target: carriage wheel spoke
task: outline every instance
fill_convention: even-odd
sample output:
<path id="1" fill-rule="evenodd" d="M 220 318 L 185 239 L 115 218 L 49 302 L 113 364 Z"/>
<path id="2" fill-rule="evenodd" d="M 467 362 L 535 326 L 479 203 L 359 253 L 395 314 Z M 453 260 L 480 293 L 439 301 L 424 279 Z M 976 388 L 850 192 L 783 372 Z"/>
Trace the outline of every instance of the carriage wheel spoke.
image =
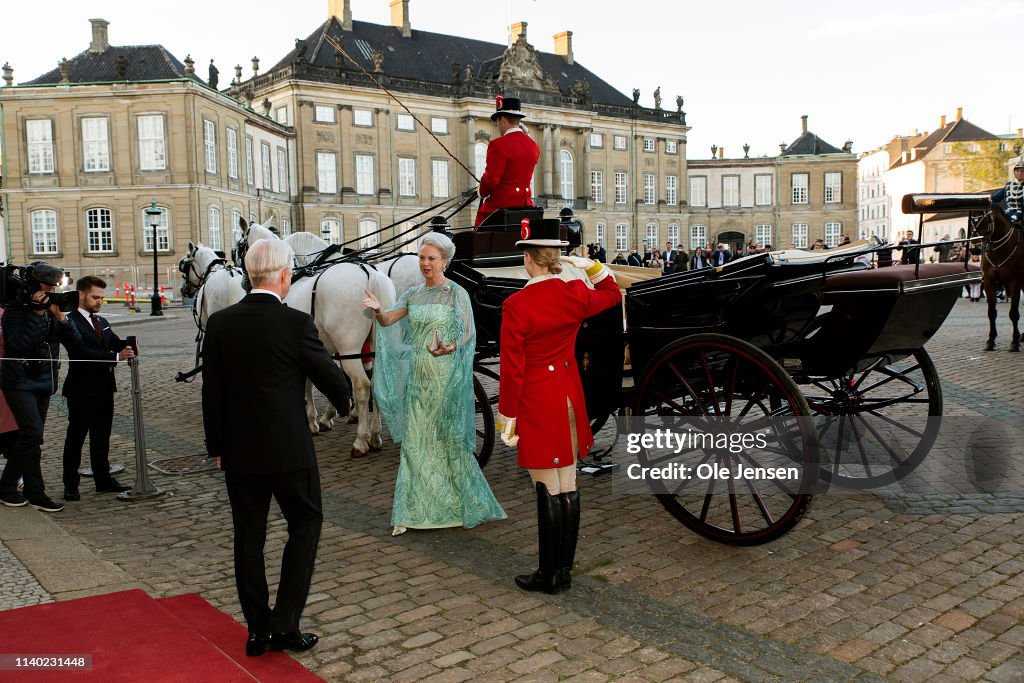
<path id="1" fill-rule="evenodd" d="M 710 478 L 709 485 L 704 497 L 700 515 L 700 521 L 705 524 L 706 522 L 716 483 L 716 478 Z"/>
<path id="2" fill-rule="evenodd" d="M 680 495 L 689 485 L 693 479 L 684 479 L 676 488 L 673 492 L 674 497 Z M 704 457 L 698 463 L 694 468 L 694 471 L 697 466 L 705 464 L 710 460 L 714 453 L 706 453 Z M 711 489 L 707 492 L 710 494 L 714 487 L 714 481 L 712 478 L 712 484 Z"/>
<path id="3" fill-rule="evenodd" d="M 747 403 L 742 410 L 738 413 L 738 417 L 742 417 L 746 415 L 749 410 L 755 405 L 760 403 L 760 399 L 766 395 L 769 382 L 766 381 L 762 387 Z"/>
<path id="4" fill-rule="evenodd" d="M 682 384 L 687 393 L 691 396 L 694 401 L 699 407 L 703 415 L 707 416 L 709 414 L 706 408 L 689 383 L 677 368 L 674 362 L 670 361 L 666 363 Z"/>
<path id="5" fill-rule="evenodd" d="M 778 479 L 769 480 L 776 486 L 793 499 L 796 499 L 796 494 Z M 747 461 L 753 467 L 761 467 L 760 463 L 755 460 L 750 454 L 746 452 L 739 454 L 739 458 Z M 758 495 L 754 489 L 752 487 L 752 492 L 754 495 Z M 744 480 L 748 482 L 748 486 L 753 487 L 749 480 Z"/>
<path id="6" fill-rule="evenodd" d="M 862 440 L 859 432 L 857 429 L 855 422 L 851 421 L 851 428 L 854 433 L 856 442 L 863 466 L 864 466 L 866 476 L 869 478 L 873 476 L 866 452 L 863 446 Z"/>
<path id="7" fill-rule="evenodd" d="M 916 430 L 902 423 L 898 422 L 887 416 L 877 412 L 874 410 L 869 410 L 866 412 L 890 424 L 903 430 L 918 439 L 923 439 L 924 433 Z"/>
<path id="8" fill-rule="evenodd" d="M 899 371 L 893 370 L 888 367 L 879 368 L 874 371 L 887 376 L 882 379 L 869 386 L 862 389 L 859 387 L 860 382 L 857 383 L 856 387 L 860 393 L 867 393 L 893 381 L 898 380 L 921 390 L 918 384 L 909 378 L 910 373 L 921 368 L 920 362 L 913 366 L 904 370 Z"/>
<path id="9" fill-rule="evenodd" d="M 712 377 L 711 370 L 705 352 L 702 348 L 700 352 L 701 361 L 705 372 L 705 375 L 711 395 L 712 403 L 716 415 L 722 415 L 718 401 L 717 393 L 715 389 L 715 384 Z"/>
<path id="10" fill-rule="evenodd" d="M 774 520 L 763 499 L 752 481 L 744 479 L 745 482 L 751 496 L 761 513 L 762 517 L 769 527 L 774 524 Z"/>
<path id="11" fill-rule="evenodd" d="M 887 441 L 861 416 L 859 415 L 855 417 L 860 420 L 865 428 L 869 431 L 888 453 L 891 458 L 897 463 L 897 467 L 905 463 L 905 459 L 901 459 L 896 453 L 888 444 Z"/>
<path id="12" fill-rule="evenodd" d="M 729 477 L 727 484 L 729 492 L 728 497 L 731 516 L 734 532 L 738 534 L 742 532 L 742 527 L 740 519 L 737 497 L 734 480 Z"/>
<path id="13" fill-rule="evenodd" d="M 675 402 L 673 398 L 669 397 L 657 390 L 652 389 L 651 392 L 663 402 L 675 408 L 679 415 L 686 415 L 687 413 L 685 407 Z"/>

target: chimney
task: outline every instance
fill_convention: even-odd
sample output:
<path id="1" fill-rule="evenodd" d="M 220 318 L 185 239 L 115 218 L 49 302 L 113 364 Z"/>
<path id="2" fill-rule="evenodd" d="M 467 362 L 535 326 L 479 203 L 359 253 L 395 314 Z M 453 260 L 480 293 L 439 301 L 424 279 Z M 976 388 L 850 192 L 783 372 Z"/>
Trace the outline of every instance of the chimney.
<path id="1" fill-rule="evenodd" d="M 572 31 L 565 31 L 554 35 L 554 53 L 564 57 L 568 65 L 573 65 L 574 61 L 572 47 Z"/>
<path id="2" fill-rule="evenodd" d="M 110 47 L 108 40 L 108 30 L 109 22 L 103 19 L 89 19 L 92 26 L 92 40 L 89 47 L 89 52 L 98 53 L 105 51 Z"/>
<path id="3" fill-rule="evenodd" d="M 956 112 L 956 120 L 958 121 L 962 120 L 963 107 L 957 107 Z"/>
<path id="4" fill-rule="evenodd" d="M 808 124 L 807 126 L 808 119 L 808 115 L 801 115 L 802 127 L 802 134 L 806 134 L 808 131 Z"/>
<path id="5" fill-rule="evenodd" d="M 1024 128 L 1018 128 L 1017 131 L 1017 137 L 1019 138 L 1024 137 Z"/>
<path id="6" fill-rule="evenodd" d="M 527 22 L 518 22 L 510 25 L 510 44 L 517 42 L 520 37 L 520 35 L 525 43 L 527 40 Z"/>
<path id="7" fill-rule="evenodd" d="M 343 30 L 352 31 L 352 15 L 351 11 L 350 0 L 328 0 L 329 17 L 336 17 L 341 23 Z"/>
<path id="8" fill-rule="evenodd" d="M 940 118 L 940 129 L 944 128 L 946 126 L 947 122 L 947 118 L 945 114 L 942 114 Z"/>
<path id="9" fill-rule="evenodd" d="M 724 147 L 719 147 L 718 150 L 718 159 L 720 160 L 724 159 Z"/>
<path id="10" fill-rule="evenodd" d="M 406 38 L 410 38 L 412 33 L 409 12 L 409 0 L 394 0 L 390 3 L 391 15 L 391 26 L 401 29 L 401 35 Z"/>

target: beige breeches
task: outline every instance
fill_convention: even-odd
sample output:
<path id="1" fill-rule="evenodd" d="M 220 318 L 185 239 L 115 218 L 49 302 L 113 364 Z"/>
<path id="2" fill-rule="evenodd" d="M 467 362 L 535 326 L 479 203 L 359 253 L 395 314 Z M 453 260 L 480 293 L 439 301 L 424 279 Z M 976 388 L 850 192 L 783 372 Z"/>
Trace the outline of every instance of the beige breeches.
<path id="1" fill-rule="evenodd" d="M 550 495 L 572 492 L 576 490 L 576 460 L 578 456 L 578 444 L 575 415 L 572 404 L 567 398 L 572 455 L 572 463 L 563 467 L 547 469 L 527 469 L 534 484 L 538 482 L 543 483 Z"/>

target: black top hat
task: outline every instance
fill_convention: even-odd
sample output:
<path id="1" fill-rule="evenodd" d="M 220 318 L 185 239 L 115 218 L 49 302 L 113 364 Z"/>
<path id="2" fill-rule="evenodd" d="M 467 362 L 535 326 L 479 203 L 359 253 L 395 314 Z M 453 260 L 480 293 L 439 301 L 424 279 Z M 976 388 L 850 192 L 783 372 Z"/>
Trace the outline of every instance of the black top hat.
<path id="1" fill-rule="evenodd" d="M 568 241 L 560 239 L 560 221 L 556 219 L 541 219 L 532 221 L 525 217 L 521 222 L 521 239 L 516 242 L 516 247 L 522 249 L 529 247 L 564 247 L 569 245 Z"/>
<path id="2" fill-rule="evenodd" d="M 521 110 L 521 102 L 519 98 L 506 98 L 502 95 L 496 96 L 496 110 L 490 117 L 493 122 L 499 115 L 503 115 L 512 117 L 525 118 L 526 116 Z"/>

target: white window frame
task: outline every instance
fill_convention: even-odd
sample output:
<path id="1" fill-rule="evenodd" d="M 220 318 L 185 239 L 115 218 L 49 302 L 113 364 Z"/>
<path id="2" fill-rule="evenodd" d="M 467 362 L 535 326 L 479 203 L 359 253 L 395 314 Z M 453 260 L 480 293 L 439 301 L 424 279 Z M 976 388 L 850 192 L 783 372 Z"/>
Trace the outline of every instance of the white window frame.
<path id="1" fill-rule="evenodd" d="M 204 133 L 204 151 L 205 169 L 207 173 L 217 174 L 216 126 L 215 122 L 205 118 L 203 119 Z"/>
<path id="2" fill-rule="evenodd" d="M 431 117 L 430 126 L 433 133 L 440 135 L 448 135 L 448 119 L 441 117 Z"/>
<path id="3" fill-rule="evenodd" d="M 261 141 L 261 158 L 262 188 L 268 190 L 273 191 L 273 171 L 272 164 L 271 147 L 269 142 Z"/>
<path id="4" fill-rule="evenodd" d="M 627 140 L 626 136 L 622 135 L 615 135 L 613 141 L 613 148 L 616 150 L 625 150 L 627 147 Z"/>
<path id="5" fill-rule="evenodd" d="M 49 209 L 35 209 L 30 214 L 32 245 L 32 255 L 54 255 L 59 253 L 59 246 L 57 226 L 57 214 L 55 210 Z"/>
<path id="6" fill-rule="evenodd" d="M 399 113 L 396 117 L 396 126 L 398 131 L 409 132 L 415 131 L 415 119 L 411 114 Z"/>
<path id="7" fill-rule="evenodd" d="M 337 156 L 335 152 L 316 151 L 317 175 L 317 192 L 321 194 L 337 194 L 338 189 L 337 182 Z"/>
<path id="8" fill-rule="evenodd" d="M 658 247 L 659 243 L 659 228 L 658 223 L 650 222 L 646 224 L 645 229 L 644 245 L 647 250 L 652 251 Z"/>
<path id="9" fill-rule="evenodd" d="M 600 222 L 595 224 L 595 243 L 603 247 L 606 247 L 606 228 L 605 224 Z"/>
<path id="10" fill-rule="evenodd" d="M 666 175 L 665 178 L 666 205 L 671 206 L 678 206 L 678 177 L 674 175 Z"/>
<path id="11" fill-rule="evenodd" d="M 824 201 L 826 204 L 839 203 L 842 201 L 842 176 L 841 172 L 826 172 L 824 175 L 824 181 L 825 185 L 824 192 Z"/>
<path id="12" fill-rule="evenodd" d="M 793 173 L 791 177 L 792 191 L 792 204 L 809 204 L 809 173 Z"/>
<path id="13" fill-rule="evenodd" d="M 373 127 L 373 111 L 366 109 L 353 109 L 353 126 L 362 127 Z"/>
<path id="14" fill-rule="evenodd" d="M 363 218 L 358 220 L 357 229 L 358 227 L 359 249 L 375 250 L 379 243 L 379 225 L 376 219 L 370 218 Z"/>
<path id="15" fill-rule="evenodd" d="M 615 242 L 616 246 L 615 251 L 625 253 L 628 248 L 627 243 L 628 245 L 627 237 L 628 225 L 625 223 L 618 223 L 615 227 Z"/>
<path id="16" fill-rule="evenodd" d="M 242 215 L 238 209 L 232 209 L 231 214 L 231 226 L 232 244 L 236 244 L 241 239 L 242 233 L 240 223 Z"/>
<path id="17" fill-rule="evenodd" d="M 314 122 L 317 123 L 332 124 L 336 123 L 336 108 L 331 105 L 314 105 Z"/>
<path id="18" fill-rule="evenodd" d="M 707 247 L 707 225 L 697 224 L 689 227 L 689 243 L 691 254 L 695 248 L 703 248 Z"/>
<path id="19" fill-rule="evenodd" d="M 160 114 L 149 114 L 136 117 L 136 123 L 139 152 L 139 171 L 158 171 L 167 170 L 164 116 Z"/>
<path id="20" fill-rule="evenodd" d="M 169 208 L 157 205 L 157 209 L 161 212 L 160 217 L 160 221 L 157 226 L 156 238 L 158 253 L 167 253 L 170 249 L 170 233 Z M 150 219 L 144 209 L 141 213 L 141 219 L 143 223 L 143 252 L 151 254 L 153 250 L 153 230 L 150 224 Z"/>
<path id="21" fill-rule="evenodd" d="M 222 249 L 222 237 L 221 214 L 219 207 L 213 205 L 208 206 L 208 246 L 216 251 Z"/>
<path id="22" fill-rule="evenodd" d="M 86 210 L 86 238 L 87 254 L 114 253 L 113 226 L 113 213 L 111 209 L 106 207 L 93 207 Z"/>
<path id="23" fill-rule="evenodd" d="M 570 150 L 562 149 L 559 154 L 559 164 L 560 176 L 561 196 L 566 206 L 572 207 L 575 201 L 574 178 L 574 161 Z"/>
<path id="24" fill-rule="evenodd" d="M 356 191 L 358 195 L 371 195 L 375 193 L 374 170 L 374 155 L 355 154 Z"/>
<path id="25" fill-rule="evenodd" d="M 755 186 L 755 206 L 766 206 L 772 204 L 772 176 L 768 174 L 757 174 L 754 176 Z"/>
<path id="26" fill-rule="evenodd" d="M 289 125 L 289 109 L 287 105 L 276 108 L 275 113 L 275 121 L 281 124 L 285 125 Z"/>
<path id="27" fill-rule="evenodd" d="M 798 248 L 804 249 L 808 248 L 809 240 L 809 231 L 807 223 L 793 223 L 791 227 L 791 242 Z"/>
<path id="28" fill-rule="evenodd" d="M 431 176 L 432 196 L 435 198 L 446 198 L 450 196 L 449 173 L 449 162 L 445 159 L 431 159 Z"/>
<path id="29" fill-rule="evenodd" d="M 83 117 L 81 121 L 83 161 L 83 169 L 85 173 L 96 172 L 110 172 L 109 122 L 106 117 Z"/>
<path id="30" fill-rule="evenodd" d="M 290 219 L 286 217 L 282 217 L 281 222 L 281 237 L 287 237 L 292 234 L 291 223 Z"/>
<path id="31" fill-rule="evenodd" d="M 398 188 L 400 197 L 416 197 L 416 162 L 415 158 L 409 157 L 398 157 Z"/>
<path id="32" fill-rule="evenodd" d="M 287 151 L 283 148 L 277 147 L 278 179 L 278 191 L 285 194 L 289 193 L 289 167 L 287 157 Z"/>
<path id="33" fill-rule="evenodd" d="M 830 248 L 838 247 L 842 232 L 842 223 L 838 221 L 829 221 L 824 223 L 824 233 L 825 245 Z"/>
<path id="34" fill-rule="evenodd" d="M 666 140 L 665 150 L 666 154 L 677 154 L 678 144 L 676 140 Z"/>
<path id="35" fill-rule="evenodd" d="M 649 138 L 645 137 L 643 140 L 643 152 L 656 152 L 656 142 L 654 138 Z"/>
<path id="36" fill-rule="evenodd" d="M 756 245 L 761 243 L 762 247 L 772 245 L 773 235 L 773 225 L 769 224 L 757 224 L 754 231 L 755 241 Z"/>
<path id="37" fill-rule="evenodd" d="M 477 177 L 482 177 L 486 169 L 486 164 L 487 144 L 482 142 L 478 142 L 474 144 L 474 166 Z"/>
<path id="38" fill-rule="evenodd" d="M 26 121 L 26 132 L 29 175 L 42 175 L 54 173 L 54 154 L 53 123 L 51 119 L 37 119 Z"/>
<path id="39" fill-rule="evenodd" d="M 252 137 L 247 135 L 245 139 L 245 150 L 246 156 L 245 160 L 246 164 L 246 174 L 247 184 L 251 187 L 255 185 L 254 168 L 254 141 Z"/>
<path id="40" fill-rule="evenodd" d="M 598 169 L 591 171 L 591 199 L 594 204 L 603 204 L 604 202 L 603 171 Z"/>
<path id="41" fill-rule="evenodd" d="M 228 159 L 228 177 L 237 180 L 239 172 L 238 163 L 238 147 L 237 143 L 238 135 L 238 131 L 234 128 L 228 127 L 226 130 L 227 155 Z"/>
<path id="42" fill-rule="evenodd" d="M 628 174 L 624 171 L 614 171 L 614 204 L 626 204 L 628 200 Z"/>
<path id="43" fill-rule="evenodd" d="M 589 144 L 591 148 L 604 148 L 604 135 L 600 133 L 591 132 L 589 138 Z"/>
<path id="44" fill-rule="evenodd" d="M 343 240 L 343 224 L 340 218 L 323 218 L 320 222 L 320 237 L 331 244 L 341 244 Z M 323 229 L 327 227 L 327 232 Z"/>
<path id="45" fill-rule="evenodd" d="M 707 207 L 707 176 L 691 176 L 689 179 L 689 196 L 690 206 L 697 207 Z"/>
<path id="46" fill-rule="evenodd" d="M 740 176 L 730 174 L 722 176 L 722 206 L 733 208 L 740 206 Z"/>
<path id="47" fill-rule="evenodd" d="M 656 192 L 656 173 L 646 172 L 643 175 L 643 179 L 644 205 L 653 205 L 657 203 Z"/>

